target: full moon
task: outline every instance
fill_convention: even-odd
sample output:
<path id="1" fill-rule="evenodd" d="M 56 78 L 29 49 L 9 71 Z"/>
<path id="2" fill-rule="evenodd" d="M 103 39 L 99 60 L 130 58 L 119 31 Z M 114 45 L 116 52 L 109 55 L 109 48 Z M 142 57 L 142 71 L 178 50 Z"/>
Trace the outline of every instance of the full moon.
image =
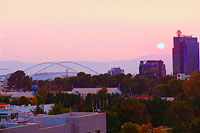
<path id="1" fill-rule="evenodd" d="M 163 49 L 165 46 L 165 44 L 163 43 L 158 43 L 157 46 L 158 49 Z"/>

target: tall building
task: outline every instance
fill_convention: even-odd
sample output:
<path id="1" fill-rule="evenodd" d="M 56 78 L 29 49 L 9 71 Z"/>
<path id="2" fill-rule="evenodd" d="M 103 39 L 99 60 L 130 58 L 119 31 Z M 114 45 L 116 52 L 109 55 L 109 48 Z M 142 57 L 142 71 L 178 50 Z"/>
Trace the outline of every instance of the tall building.
<path id="1" fill-rule="evenodd" d="M 119 67 L 114 67 L 116 68 L 110 68 L 112 69 L 107 72 L 112 75 L 123 73 L 124 73 L 124 70 Z"/>
<path id="2" fill-rule="evenodd" d="M 173 39 L 174 43 L 173 52 L 173 75 L 177 75 L 178 73 L 182 73 L 188 75 L 189 75 L 193 72 L 195 72 L 199 71 L 199 45 L 198 41 L 196 37 L 188 36 L 181 35 L 181 31 L 179 29 L 177 32 L 177 37 L 174 37 Z"/>
<path id="3" fill-rule="evenodd" d="M 140 76 L 143 76 L 147 78 L 154 79 L 161 77 L 166 75 L 166 71 L 164 62 L 161 60 L 148 60 L 144 61 L 140 61 L 139 72 Z"/>

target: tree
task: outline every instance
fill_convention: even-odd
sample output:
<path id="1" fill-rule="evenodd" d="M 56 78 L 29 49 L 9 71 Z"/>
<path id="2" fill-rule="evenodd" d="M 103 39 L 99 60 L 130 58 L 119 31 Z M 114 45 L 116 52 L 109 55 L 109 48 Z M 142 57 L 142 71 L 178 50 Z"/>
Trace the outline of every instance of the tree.
<path id="1" fill-rule="evenodd" d="M 8 96 L 6 96 L 2 98 L 2 102 L 5 103 L 10 104 L 10 100 Z"/>
<path id="2" fill-rule="evenodd" d="M 15 98 L 13 100 L 12 98 L 11 104 L 14 105 L 20 105 L 20 99 L 16 98 Z"/>
<path id="3" fill-rule="evenodd" d="M 129 121 L 140 124 L 145 123 L 149 123 L 150 119 L 146 113 L 145 114 L 146 105 L 135 100 L 135 99 L 130 98 L 128 99 L 127 99 L 122 102 L 120 107 L 122 112 L 122 116 L 121 120 L 122 124 L 124 122 L 131 122 Z"/>
<path id="4" fill-rule="evenodd" d="M 191 74 L 190 79 L 185 81 L 183 85 L 183 87 L 184 93 L 186 97 L 191 97 L 196 95 L 200 95 L 200 72 L 195 72 Z"/>
<path id="5" fill-rule="evenodd" d="M 133 122 L 127 122 L 129 123 L 125 123 L 125 124 L 121 126 L 121 128 L 120 132 L 123 133 L 140 133 L 141 129 L 140 125 L 136 124 L 131 123 Z"/>
<path id="6" fill-rule="evenodd" d="M 24 96 L 23 95 L 20 99 L 20 105 L 27 105 L 31 103 L 30 99 L 29 99 Z"/>
<path id="7" fill-rule="evenodd" d="M 106 87 L 102 87 L 102 89 L 97 93 L 100 93 L 107 94 L 107 90 L 108 91 Z"/>
<path id="8" fill-rule="evenodd" d="M 38 102 L 37 98 L 34 96 L 33 95 L 32 101 L 32 105 L 39 105 Z"/>
<path id="9" fill-rule="evenodd" d="M 37 89 L 37 94 L 40 95 L 44 100 L 46 98 L 48 91 L 49 93 L 49 88 L 48 88 L 45 86 L 41 87 L 39 87 L 38 91 Z"/>
<path id="10" fill-rule="evenodd" d="M 19 70 L 17 71 L 16 72 L 11 74 L 11 75 L 8 79 L 8 84 L 9 88 L 16 88 L 18 90 L 22 89 L 26 90 L 30 90 L 31 86 L 31 81 L 28 75 L 27 77 L 24 72 L 24 71 Z"/>
<path id="11" fill-rule="evenodd" d="M 39 105 L 43 103 L 44 103 L 44 101 L 43 97 L 39 96 L 41 95 L 36 94 L 35 96 L 37 100 Z"/>
<path id="12" fill-rule="evenodd" d="M 154 96 L 150 99 L 145 101 L 146 103 L 147 111 L 150 115 L 152 118 L 152 123 L 154 127 L 158 127 L 159 126 L 164 125 L 164 120 L 166 116 L 166 112 L 169 107 L 170 104 L 171 103 L 165 100 L 163 100 L 159 97 Z"/>
<path id="13" fill-rule="evenodd" d="M 182 80 L 172 79 L 166 84 L 165 83 L 165 88 L 162 88 L 162 92 L 164 96 L 169 97 L 178 97 L 183 94 L 182 85 L 183 85 L 183 81 Z"/>
<path id="14" fill-rule="evenodd" d="M 200 118 L 198 118 L 194 120 L 193 121 L 190 126 L 189 131 L 193 133 L 199 133 L 200 129 Z"/>
<path id="15" fill-rule="evenodd" d="M 149 131 L 150 131 L 152 127 L 151 123 L 147 124 L 142 124 L 141 127 L 141 133 L 149 133 Z"/>
<path id="16" fill-rule="evenodd" d="M 112 113 L 113 112 L 106 111 L 106 122 L 107 126 L 106 124 L 107 130 L 107 132 L 110 133 L 115 132 L 119 132 L 120 122 L 118 116 L 116 112 Z"/>
<path id="17" fill-rule="evenodd" d="M 177 79 L 175 77 L 170 75 L 165 75 L 167 76 L 160 77 L 158 80 L 158 84 L 166 84 L 172 79 Z"/>
<path id="18" fill-rule="evenodd" d="M 59 103 L 57 104 L 56 104 L 52 107 L 51 111 L 50 109 L 48 114 L 51 115 L 61 114 L 64 113 L 64 108 L 63 104 Z"/>
<path id="19" fill-rule="evenodd" d="M 151 87 L 153 87 L 152 84 L 149 79 L 148 79 L 144 77 L 142 77 L 138 75 L 137 75 L 133 78 L 133 82 L 135 82 L 135 86 L 133 88 L 133 94 L 138 94 L 147 93 L 148 89 Z"/>
<path id="20" fill-rule="evenodd" d="M 175 126 L 179 123 L 183 122 L 184 125 L 188 126 L 190 122 L 194 119 L 194 109 L 187 103 L 183 101 L 177 101 L 173 104 L 171 104 L 168 110 L 167 115 L 168 113 L 167 118 L 167 120 L 169 124 L 169 125 L 174 126 Z"/>
<path id="21" fill-rule="evenodd" d="M 55 98 L 53 94 L 48 92 L 46 96 L 45 101 L 46 104 L 50 104 L 55 102 Z"/>

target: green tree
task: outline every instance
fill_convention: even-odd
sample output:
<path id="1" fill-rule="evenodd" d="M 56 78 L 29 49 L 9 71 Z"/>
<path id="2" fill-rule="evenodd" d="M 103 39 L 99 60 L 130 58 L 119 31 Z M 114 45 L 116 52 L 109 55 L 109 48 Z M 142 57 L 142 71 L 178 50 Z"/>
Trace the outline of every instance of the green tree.
<path id="1" fill-rule="evenodd" d="M 169 81 L 165 86 L 166 87 L 162 88 L 162 92 L 164 96 L 169 97 L 179 97 L 184 93 L 182 89 L 183 81 L 182 80 L 172 79 L 170 80 Z"/>
<path id="2" fill-rule="evenodd" d="M 2 98 L 2 102 L 5 103 L 10 104 L 11 103 L 9 98 L 10 97 L 6 96 Z"/>
<path id="3" fill-rule="evenodd" d="M 122 116 L 120 120 L 123 124 L 124 122 L 128 122 L 132 121 L 130 122 L 141 124 L 145 122 L 145 123 L 149 123 L 150 119 L 149 121 L 150 118 L 148 118 L 148 113 L 147 115 L 145 111 L 146 109 L 146 105 L 135 100 L 135 99 L 130 98 L 128 99 L 127 99 L 123 101 L 122 102 L 120 107 L 122 112 Z"/>
<path id="4" fill-rule="evenodd" d="M 30 99 L 29 99 L 24 96 L 23 95 L 20 99 L 20 105 L 26 105 L 31 104 L 31 103 Z"/>
<path id="5" fill-rule="evenodd" d="M 37 98 L 34 96 L 32 98 L 32 105 L 39 105 L 38 102 Z"/>
<path id="6" fill-rule="evenodd" d="M 120 122 L 118 116 L 116 112 L 112 113 L 113 112 L 106 111 L 106 122 L 107 126 L 106 124 L 107 129 L 107 133 L 118 132 L 119 132 L 120 128 L 119 130 L 120 124 Z"/>
<path id="7" fill-rule="evenodd" d="M 171 104 L 168 110 L 167 114 L 167 118 L 168 124 L 172 126 L 176 126 L 179 123 L 183 122 L 184 125 L 188 126 L 193 119 L 195 118 L 194 115 L 194 109 L 187 103 L 183 101 L 177 101 L 173 104 Z"/>
<path id="8" fill-rule="evenodd" d="M 190 79 L 185 81 L 183 85 L 183 87 L 184 93 L 186 97 L 192 97 L 196 95 L 200 95 L 200 72 L 195 72 L 191 74 Z"/>
<path id="9" fill-rule="evenodd" d="M 189 131 L 192 133 L 199 133 L 200 131 L 200 118 L 198 118 L 194 120 L 193 121 L 190 126 Z"/>
<path id="10" fill-rule="evenodd" d="M 164 120 L 166 117 L 166 113 L 170 105 L 170 102 L 169 102 L 165 100 L 163 100 L 159 97 L 153 96 L 151 99 L 147 100 L 145 100 L 146 108 L 147 106 L 147 111 L 150 115 L 152 118 L 152 123 L 154 127 L 156 127 L 164 125 Z"/>
<path id="11" fill-rule="evenodd" d="M 45 86 L 41 87 L 39 87 L 37 91 L 38 96 L 39 94 L 44 100 L 46 98 L 48 91 L 49 93 L 49 88 L 48 88 Z"/>
<path id="12" fill-rule="evenodd" d="M 165 75 L 167 76 L 160 77 L 158 80 L 158 84 L 166 84 L 172 79 L 177 79 L 175 77 L 170 75 Z"/>
<path id="13" fill-rule="evenodd" d="M 48 92 L 46 96 L 45 101 L 46 104 L 50 104 L 55 102 L 55 98 L 53 94 Z"/>
<path id="14" fill-rule="evenodd" d="M 50 109 L 48 114 L 51 115 L 61 114 L 64 113 L 64 108 L 63 104 L 59 103 L 57 104 L 56 104 L 52 107 L 51 111 Z"/>
<path id="15" fill-rule="evenodd" d="M 15 98 L 13 100 L 12 98 L 11 104 L 14 105 L 20 105 L 20 99 L 16 98 Z"/>
<path id="16" fill-rule="evenodd" d="M 8 79 L 8 84 L 9 88 L 14 88 L 18 90 L 22 89 L 26 90 L 30 90 L 31 88 L 31 81 L 28 75 L 27 77 L 24 72 L 24 71 L 19 70 L 17 71 L 16 72 L 11 74 L 11 75 Z"/>
<path id="17" fill-rule="evenodd" d="M 35 96 L 37 99 L 39 105 L 43 103 L 44 103 L 44 101 L 43 97 L 39 96 L 41 95 L 36 94 Z"/>
<path id="18" fill-rule="evenodd" d="M 125 123 L 125 124 L 121 126 L 121 128 L 120 132 L 123 133 L 140 133 L 141 129 L 140 125 L 134 123 L 134 124 L 131 122 L 127 122 L 129 123 Z"/>

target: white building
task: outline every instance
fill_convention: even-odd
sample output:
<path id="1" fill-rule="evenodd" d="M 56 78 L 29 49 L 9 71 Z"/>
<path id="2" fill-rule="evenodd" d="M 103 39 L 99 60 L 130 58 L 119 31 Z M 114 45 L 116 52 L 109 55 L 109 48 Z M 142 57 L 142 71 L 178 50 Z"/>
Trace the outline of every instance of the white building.
<path id="1" fill-rule="evenodd" d="M 21 91 L 23 92 L 18 92 L 12 95 L 11 97 L 14 98 L 22 98 L 20 97 L 24 96 L 28 98 L 32 98 L 34 95 L 33 96 L 33 91 L 25 91 L 27 92 Z"/>
<path id="2" fill-rule="evenodd" d="M 177 79 L 180 80 L 189 80 L 190 76 L 191 75 L 186 75 L 182 73 L 178 73 L 177 75 Z"/>
<path id="3" fill-rule="evenodd" d="M 72 91 L 73 94 L 79 94 L 84 97 L 88 95 L 86 94 L 90 94 L 88 93 L 92 94 L 96 94 L 103 88 L 74 88 Z M 118 87 L 114 88 L 107 88 L 107 93 L 112 94 L 120 94 L 121 96 L 122 93 L 119 89 Z"/>

